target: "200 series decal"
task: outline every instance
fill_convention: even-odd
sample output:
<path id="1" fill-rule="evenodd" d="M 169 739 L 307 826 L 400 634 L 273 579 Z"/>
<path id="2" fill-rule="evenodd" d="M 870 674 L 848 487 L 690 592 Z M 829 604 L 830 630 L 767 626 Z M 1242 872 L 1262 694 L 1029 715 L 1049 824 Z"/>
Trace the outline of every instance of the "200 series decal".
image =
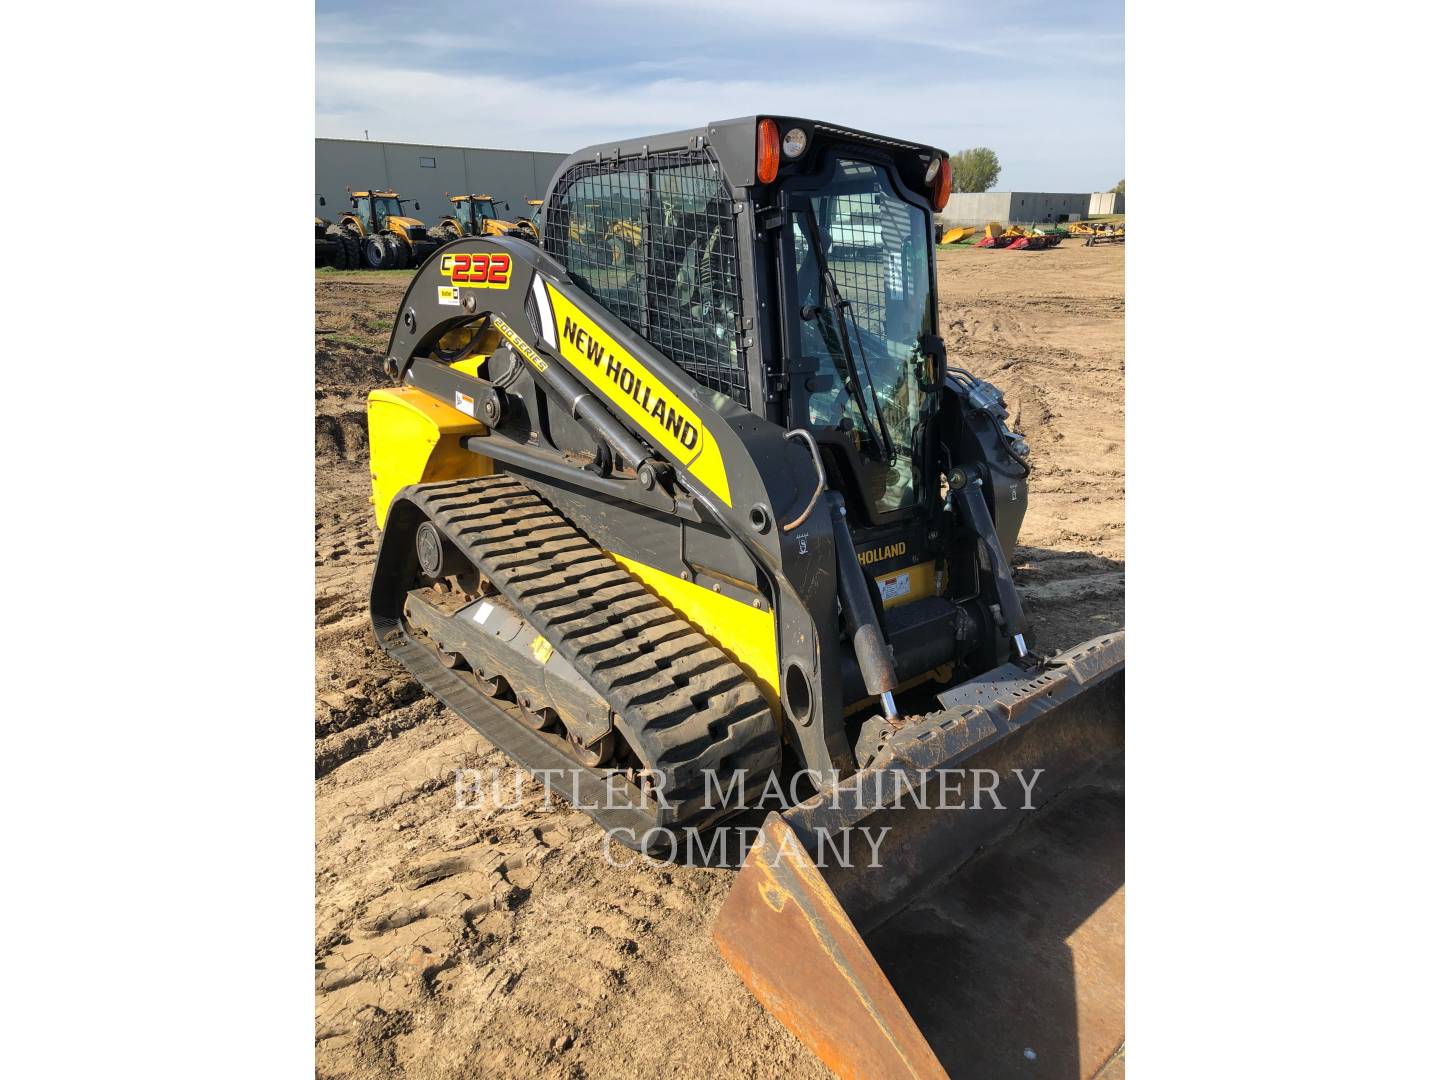
<path id="1" fill-rule="evenodd" d="M 512 265 L 510 255 L 503 253 L 458 253 L 441 255 L 440 273 L 458 287 L 508 289 L 510 285 L 510 276 Z"/>
<path id="2" fill-rule="evenodd" d="M 492 313 L 491 317 L 496 327 L 510 343 L 516 352 L 520 353 L 527 361 L 539 371 L 544 372 L 548 366 L 545 360 L 497 314 Z"/>

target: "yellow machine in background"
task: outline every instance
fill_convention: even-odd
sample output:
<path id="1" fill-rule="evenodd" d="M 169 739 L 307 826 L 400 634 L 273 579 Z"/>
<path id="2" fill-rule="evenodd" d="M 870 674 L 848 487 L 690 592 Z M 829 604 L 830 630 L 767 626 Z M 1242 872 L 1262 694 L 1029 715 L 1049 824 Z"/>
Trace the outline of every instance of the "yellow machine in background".
<path id="1" fill-rule="evenodd" d="M 1014 224 L 1002 228 L 998 223 L 986 224 L 984 235 L 975 246 L 980 248 L 1014 250 L 1044 250 L 1058 246 L 1062 239 L 1062 234 L 1058 231 L 1045 232 L 1035 228 Z"/>
<path id="2" fill-rule="evenodd" d="M 354 269 L 359 266 L 360 256 L 359 241 L 351 231 L 328 221 L 317 214 L 314 218 L 316 248 L 315 263 L 317 267 L 328 266 L 338 269 Z M 321 207 L 327 205 L 324 196 L 316 194 L 317 205 Z"/>
<path id="3" fill-rule="evenodd" d="M 1070 224 L 1070 232 L 1072 236 L 1084 237 L 1086 246 L 1093 246 L 1099 243 L 1124 243 L 1125 235 L 1124 222 L 1075 222 Z"/>
<path id="4" fill-rule="evenodd" d="M 472 194 L 451 196 L 447 193 L 454 212 L 441 218 L 436 227 L 430 229 L 429 236 L 440 242 L 447 242 L 466 237 L 489 236 L 513 236 L 537 243 L 539 235 L 537 223 L 533 219 L 535 214 L 512 221 L 499 216 L 497 205 L 509 211 L 509 202 L 498 203 L 491 194 Z M 543 205 L 543 200 L 528 200 L 529 205 L 536 206 Z"/>
<path id="5" fill-rule="evenodd" d="M 360 246 L 360 264 L 369 269 L 398 269 L 418 266 L 439 245 L 428 233 L 422 220 L 402 214 L 403 204 L 410 202 L 416 210 L 420 209 L 418 202 L 400 198 L 394 190 L 349 191 L 352 208 L 341 215 L 339 224 L 353 236 Z"/>

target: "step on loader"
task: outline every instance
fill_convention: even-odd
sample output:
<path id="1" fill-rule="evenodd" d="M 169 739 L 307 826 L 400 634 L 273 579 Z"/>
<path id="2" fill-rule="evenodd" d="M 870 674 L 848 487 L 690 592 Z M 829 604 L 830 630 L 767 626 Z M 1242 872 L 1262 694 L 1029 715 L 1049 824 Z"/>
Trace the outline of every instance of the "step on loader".
<path id="1" fill-rule="evenodd" d="M 622 845 L 658 858 L 704 863 L 733 834 L 743 837 L 743 864 L 713 930 L 722 953 L 758 999 L 840 1076 L 1036 1075 L 1027 1052 L 1044 1057 L 1047 1076 L 1104 1062 L 1118 1045 L 1119 934 L 1101 935 L 1073 970 L 1060 961 L 1067 942 L 1115 913 L 1122 879 L 1114 845 L 1123 804 L 1123 632 L 1080 643 L 1036 641 L 1009 566 L 1027 503 L 1029 454 L 995 385 L 948 364 L 938 316 L 932 227 L 950 192 L 949 157 L 937 148 L 795 117 L 749 117 L 583 150 L 562 162 L 546 193 L 538 245 L 503 235 L 466 236 L 441 246 L 416 273 L 397 315 L 384 366 L 396 385 L 372 392 L 368 402 L 374 510 L 382 532 L 370 599 L 377 640 L 433 694 Z"/>

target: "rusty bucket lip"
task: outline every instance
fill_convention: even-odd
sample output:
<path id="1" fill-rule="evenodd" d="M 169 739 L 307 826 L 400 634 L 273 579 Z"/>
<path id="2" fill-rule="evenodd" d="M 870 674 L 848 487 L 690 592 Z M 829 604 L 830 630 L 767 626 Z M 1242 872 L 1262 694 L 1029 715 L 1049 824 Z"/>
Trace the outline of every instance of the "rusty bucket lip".
<path id="1" fill-rule="evenodd" d="M 927 770 L 951 769 L 1120 673 L 1125 667 L 1125 633 L 1123 629 L 1094 637 L 1029 668 L 1009 662 L 941 694 L 955 703 L 897 732 L 880 761 L 851 775 L 840 783 L 783 812 L 780 816 L 812 851 L 817 833 L 847 828 L 902 797 Z"/>
<path id="2" fill-rule="evenodd" d="M 724 958 L 764 1007 L 839 1076 L 947 1076 L 934 1047 L 872 950 L 868 935 L 884 926 L 901 905 L 884 887 L 893 868 L 833 876 L 814 860 L 818 835 L 847 827 L 900 802 L 927 770 L 1024 758 L 1028 748 L 1058 749 L 1069 760 L 1118 736 L 1123 749 L 1123 716 L 1112 711 L 1123 690 L 1124 631 L 1094 638 L 1035 666 L 1004 665 L 940 695 L 947 706 L 892 735 L 883 760 L 783 813 L 771 812 L 713 925 L 712 934 Z M 935 867 L 959 867 L 972 853 L 980 833 L 998 826 L 994 819 L 973 819 L 978 832 L 942 830 L 945 843 L 931 846 L 937 818 L 900 811 L 901 818 L 920 830 L 900 834 L 900 863 L 919 896 L 945 878 L 928 873 L 924 861 L 905 860 L 903 844 L 940 859 Z M 1096 691 L 1092 708 L 1080 701 Z"/>
<path id="3" fill-rule="evenodd" d="M 712 929 L 712 937 L 725 960 L 766 1009 L 805 1044 L 832 1071 L 841 1077 L 904 1076 L 941 1080 L 948 1075 L 861 936 L 780 815 L 771 812 Z M 810 973 L 828 968 L 834 979 L 811 980 Z"/>

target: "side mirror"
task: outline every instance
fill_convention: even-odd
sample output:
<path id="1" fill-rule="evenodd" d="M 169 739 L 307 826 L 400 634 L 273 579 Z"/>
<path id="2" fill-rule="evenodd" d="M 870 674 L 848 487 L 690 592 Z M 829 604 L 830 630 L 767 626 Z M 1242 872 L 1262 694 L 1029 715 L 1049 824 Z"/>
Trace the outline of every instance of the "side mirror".
<path id="1" fill-rule="evenodd" d="M 504 209 L 508 212 L 510 209 L 510 205 L 507 200 L 507 202 L 503 203 Z"/>
<path id="2" fill-rule="evenodd" d="M 421 211 L 421 206 L 417 200 L 413 205 L 416 211 Z"/>
<path id="3" fill-rule="evenodd" d="M 322 195 L 318 197 L 318 205 L 322 207 L 326 206 L 326 198 Z"/>

